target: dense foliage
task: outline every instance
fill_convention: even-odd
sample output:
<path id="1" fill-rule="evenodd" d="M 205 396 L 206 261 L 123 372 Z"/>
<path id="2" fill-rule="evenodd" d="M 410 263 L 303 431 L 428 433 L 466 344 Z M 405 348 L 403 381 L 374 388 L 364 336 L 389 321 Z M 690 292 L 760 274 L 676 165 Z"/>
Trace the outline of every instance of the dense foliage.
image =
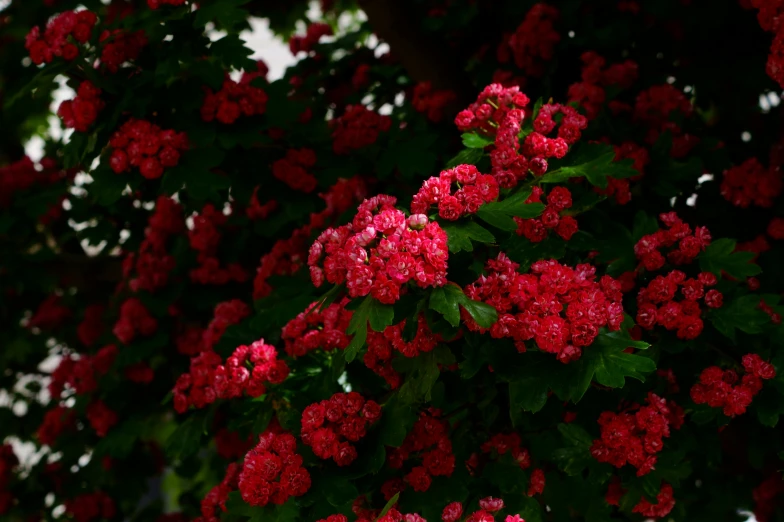
<path id="1" fill-rule="evenodd" d="M 784 410 L 784 197 L 784 144 L 778 82 L 784 82 L 784 3 L 780 0 L 554 0 L 549 3 L 501 0 L 325 0 L 313 6 L 299 0 L 14 0 L 0 8 L 0 431 L 0 518 L 9 520 L 286 521 L 603 522 L 652 518 L 693 522 L 755 518 L 764 522 L 784 517 L 783 440 L 777 425 Z M 299 60 L 274 82 L 241 37 L 253 19 L 264 19 Z M 44 159 L 26 158 L 23 147 L 32 138 L 44 139 Z M 53 92 L 63 82 L 73 93 L 50 113 Z M 53 118 L 67 131 L 63 135 L 49 131 Z"/>

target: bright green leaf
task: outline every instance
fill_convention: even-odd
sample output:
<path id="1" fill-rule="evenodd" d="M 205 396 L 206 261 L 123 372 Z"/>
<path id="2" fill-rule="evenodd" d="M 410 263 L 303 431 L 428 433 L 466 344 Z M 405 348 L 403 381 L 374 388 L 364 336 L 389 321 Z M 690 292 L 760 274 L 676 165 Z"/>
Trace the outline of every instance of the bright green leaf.
<path id="1" fill-rule="evenodd" d="M 482 149 L 487 146 L 492 144 L 493 140 L 478 135 L 474 133 L 464 133 L 462 136 L 463 145 L 468 148 Z"/>

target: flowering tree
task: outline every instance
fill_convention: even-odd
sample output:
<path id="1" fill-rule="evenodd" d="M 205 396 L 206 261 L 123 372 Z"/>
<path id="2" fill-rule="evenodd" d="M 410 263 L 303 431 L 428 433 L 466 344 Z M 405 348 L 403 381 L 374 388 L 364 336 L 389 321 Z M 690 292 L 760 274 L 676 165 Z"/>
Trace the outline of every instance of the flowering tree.
<path id="1" fill-rule="evenodd" d="M 0 517 L 7 520 L 260 521 L 602 522 L 658 518 L 692 522 L 736 519 L 744 508 L 762 522 L 784 517 L 783 442 L 777 423 L 784 410 L 784 276 L 783 144 L 776 90 L 784 85 L 784 2 L 777 0 L 558 1 L 542 3 L 496 0 L 322 0 L 318 10 L 301 1 L 223 0 L 14 0 L 0 10 L 0 362 Z M 299 60 L 274 82 L 241 37 L 251 18 L 265 18 Z M 44 158 L 33 160 L 23 154 L 30 137 L 44 138 Z M 73 94 L 48 113 L 57 82 L 66 82 Z M 46 131 L 51 117 L 68 131 L 61 137 Z"/>

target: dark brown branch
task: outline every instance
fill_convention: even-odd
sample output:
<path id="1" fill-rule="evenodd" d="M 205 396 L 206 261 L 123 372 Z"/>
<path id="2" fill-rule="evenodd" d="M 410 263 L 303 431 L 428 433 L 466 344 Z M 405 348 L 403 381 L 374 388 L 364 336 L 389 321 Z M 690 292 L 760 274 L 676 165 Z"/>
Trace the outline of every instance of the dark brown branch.
<path id="1" fill-rule="evenodd" d="M 438 40 L 422 31 L 418 20 L 412 19 L 413 8 L 406 0 L 359 0 L 358 3 L 368 17 L 368 22 L 378 37 L 390 46 L 391 54 L 399 61 L 414 81 L 419 82 L 429 81 L 436 90 L 450 90 L 456 93 L 457 98 L 448 111 L 455 113 L 469 104 L 475 97 L 475 90 L 465 71 L 460 58 L 443 40 Z"/>

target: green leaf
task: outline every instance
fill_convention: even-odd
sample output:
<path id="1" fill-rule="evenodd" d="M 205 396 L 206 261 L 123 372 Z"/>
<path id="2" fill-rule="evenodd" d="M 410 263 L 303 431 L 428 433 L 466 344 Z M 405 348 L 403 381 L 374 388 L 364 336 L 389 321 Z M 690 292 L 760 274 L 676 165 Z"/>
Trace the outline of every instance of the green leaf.
<path id="1" fill-rule="evenodd" d="M 337 476 L 333 474 L 319 481 L 317 490 L 321 493 L 332 506 L 340 508 L 356 499 L 358 495 L 358 491 L 355 485 L 345 477 Z"/>
<path id="2" fill-rule="evenodd" d="M 483 155 L 482 149 L 472 148 L 464 149 L 457 154 L 457 155 L 447 162 L 446 168 L 453 168 L 462 164 L 468 164 L 475 165 L 479 163 Z"/>
<path id="3" fill-rule="evenodd" d="M 377 332 L 382 332 L 389 326 L 393 324 L 394 312 L 394 307 L 391 305 L 383 304 L 376 300 L 369 297 L 365 299 L 370 301 L 368 315 L 369 322 L 372 329 Z"/>
<path id="4" fill-rule="evenodd" d="M 368 322 L 374 331 L 381 332 L 388 326 L 392 324 L 394 317 L 394 307 L 391 305 L 386 305 L 381 303 L 367 295 L 362 301 L 357 309 L 355 310 L 347 329 L 347 333 L 354 336 L 344 353 L 347 362 L 353 361 L 366 341 Z"/>
<path id="5" fill-rule="evenodd" d="M 105 169 L 99 168 L 92 173 L 93 181 L 89 187 L 89 194 L 94 197 L 98 204 L 104 206 L 110 206 L 116 203 L 120 198 L 128 183 L 128 175 L 116 174 L 108 168 Z"/>
<path id="6" fill-rule="evenodd" d="M 541 382 L 536 379 L 524 379 L 509 383 L 510 407 L 510 413 L 514 419 L 520 409 L 534 413 L 540 411 L 544 406 L 547 399 L 548 391 L 546 386 L 541 386 Z"/>
<path id="7" fill-rule="evenodd" d="M 482 149 L 487 146 L 493 144 L 493 140 L 485 137 L 480 136 L 475 133 L 464 133 L 461 137 L 464 146 L 468 148 L 477 149 Z"/>
<path id="8" fill-rule="evenodd" d="M 225 504 L 226 510 L 229 514 L 248 517 L 253 516 L 256 510 L 253 506 L 251 506 L 244 501 L 239 491 L 231 491 L 229 494 Z"/>
<path id="9" fill-rule="evenodd" d="M 573 476 L 577 476 L 581 475 L 584 469 L 595 462 L 590 453 L 590 448 L 594 440 L 587 431 L 579 425 L 573 423 L 567 424 L 563 423 L 558 425 L 558 430 L 562 436 L 566 446 L 554 450 L 552 457 L 559 467 L 562 470 L 568 475 Z"/>
<path id="10" fill-rule="evenodd" d="M 450 223 L 442 225 L 442 229 L 444 229 L 448 237 L 448 248 L 450 252 L 454 253 L 462 251 L 473 251 L 473 247 L 472 240 L 481 243 L 491 243 L 495 242 L 495 238 L 492 233 L 485 228 L 473 221 L 460 222 Z"/>
<path id="11" fill-rule="evenodd" d="M 385 516 L 389 511 L 397 502 L 400 496 L 400 492 L 394 494 L 381 511 L 378 516 L 376 520 L 378 520 Z"/>
<path id="12" fill-rule="evenodd" d="M 463 306 L 475 321 L 483 328 L 488 328 L 497 321 L 497 312 L 493 307 L 484 303 L 469 299 L 463 292 L 461 288 L 454 284 L 448 284 L 443 287 L 436 288 L 431 293 L 429 303 L 430 308 L 443 315 L 446 320 L 453 326 L 458 326 L 460 321 L 460 312 L 459 307 Z"/>
<path id="13" fill-rule="evenodd" d="M 611 145 L 594 143 L 590 144 L 581 144 L 571 152 L 568 158 L 569 164 L 550 171 L 541 178 L 541 183 L 560 183 L 574 177 L 585 177 L 591 184 L 600 188 L 606 188 L 608 184 L 607 177 L 620 178 L 632 177 L 640 174 L 632 166 L 634 160 L 628 159 L 614 162 L 615 154 L 614 149 Z"/>
<path id="14" fill-rule="evenodd" d="M 579 371 L 579 380 L 574 384 L 579 385 L 572 398 L 575 402 L 581 398 L 590 383 L 590 379 L 594 379 L 600 384 L 614 388 L 624 387 L 626 376 L 644 382 L 646 374 L 655 371 L 656 367 L 655 363 L 652 359 L 631 353 L 625 353 L 624 350 L 631 347 L 641 349 L 649 347 L 647 343 L 632 340 L 626 332 L 604 332 L 597 337 L 592 345 L 585 348 L 582 357 L 575 363 Z"/>
<path id="15" fill-rule="evenodd" d="M 479 326 L 483 328 L 490 328 L 498 319 L 498 317 L 496 309 L 490 305 L 482 302 L 469 299 L 466 295 L 460 302 L 460 303 Z"/>
<path id="16" fill-rule="evenodd" d="M 543 203 L 533 203 L 527 204 L 526 201 L 532 192 L 530 190 L 522 190 L 503 200 L 498 202 L 488 203 L 482 205 L 477 213 L 480 218 L 486 222 L 502 230 L 509 231 L 513 231 L 517 229 L 517 225 L 513 217 L 525 218 L 524 219 L 537 217 L 544 211 L 545 207 Z"/>
<path id="17" fill-rule="evenodd" d="M 761 270 L 759 266 L 751 262 L 755 255 L 753 252 L 734 252 L 736 245 L 736 241 L 732 239 L 722 238 L 711 242 L 711 243 L 698 257 L 701 270 L 711 272 L 718 276 L 721 276 L 722 271 L 737 279 L 742 279 L 759 274 Z"/>
<path id="18" fill-rule="evenodd" d="M 760 333 L 770 321 L 770 317 L 759 308 L 760 296 L 756 295 L 746 295 L 731 300 L 718 309 L 712 309 L 708 312 L 707 317 L 718 331 L 730 339 L 735 341 L 735 329 L 751 334 Z"/>
<path id="19" fill-rule="evenodd" d="M 196 414 L 192 414 L 173 431 L 165 443 L 165 451 L 170 457 L 182 460 L 196 453 L 201 446 L 201 438 L 203 434 L 203 424 L 204 420 L 203 416 Z"/>
<path id="20" fill-rule="evenodd" d="M 401 403 L 397 394 L 391 397 L 383 406 L 383 413 L 379 430 L 380 436 L 380 443 L 385 446 L 396 447 L 400 447 L 403 443 L 408 432 L 416 421 L 416 415 L 410 405 Z"/>
<path id="21" fill-rule="evenodd" d="M 400 402 L 405 405 L 416 403 L 421 401 L 430 402 L 432 389 L 436 382 L 440 374 L 439 365 L 436 356 L 433 351 L 415 358 L 401 361 L 412 363 L 412 369 L 408 374 L 406 382 L 402 385 L 398 394 Z"/>
<path id="22" fill-rule="evenodd" d="M 446 320 L 453 326 L 458 326 L 460 319 L 460 313 L 459 309 L 460 295 L 464 296 L 462 291 L 458 286 L 451 284 L 445 285 L 447 286 L 435 288 L 431 293 L 429 301 L 429 308 L 443 315 Z"/>

